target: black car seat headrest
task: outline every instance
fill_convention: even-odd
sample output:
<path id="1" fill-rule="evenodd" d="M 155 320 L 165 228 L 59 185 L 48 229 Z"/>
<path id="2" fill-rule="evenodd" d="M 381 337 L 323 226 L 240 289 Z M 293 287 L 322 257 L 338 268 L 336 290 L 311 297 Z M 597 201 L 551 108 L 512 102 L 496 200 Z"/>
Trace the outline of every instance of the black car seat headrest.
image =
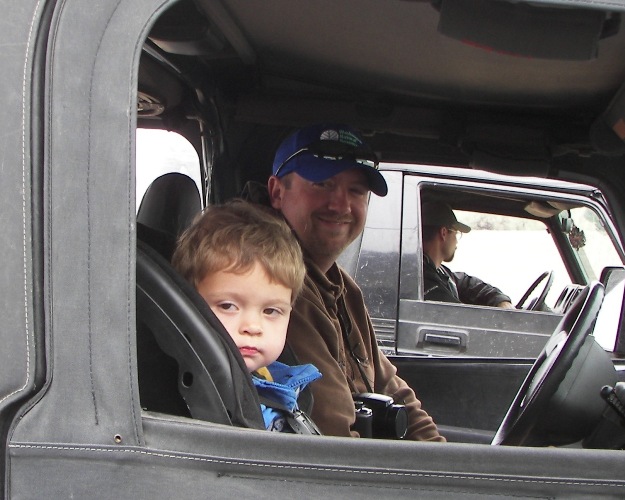
<path id="1" fill-rule="evenodd" d="M 179 173 L 167 173 L 154 180 L 145 193 L 137 213 L 138 238 L 148 243 L 160 253 L 165 259 L 170 260 L 178 237 L 191 223 L 197 214 L 201 212 L 202 208 L 201 198 L 196 183 L 187 175 Z"/>

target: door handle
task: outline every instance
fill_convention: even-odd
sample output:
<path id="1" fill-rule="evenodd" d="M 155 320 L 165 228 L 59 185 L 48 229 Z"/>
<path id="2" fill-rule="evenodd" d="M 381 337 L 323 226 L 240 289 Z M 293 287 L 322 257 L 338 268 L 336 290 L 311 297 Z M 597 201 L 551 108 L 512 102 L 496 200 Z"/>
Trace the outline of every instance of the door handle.
<path id="1" fill-rule="evenodd" d="M 423 341 L 427 343 L 448 346 L 453 346 L 460 347 L 462 344 L 462 340 L 458 334 L 432 333 L 425 333 Z"/>
<path id="2" fill-rule="evenodd" d="M 439 352 L 437 353 L 447 352 L 460 353 L 466 351 L 469 336 L 468 331 L 444 329 L 439 329 L 430 327 L 420 328 L 417 337 L 417 348 L 426 351 Z"/>

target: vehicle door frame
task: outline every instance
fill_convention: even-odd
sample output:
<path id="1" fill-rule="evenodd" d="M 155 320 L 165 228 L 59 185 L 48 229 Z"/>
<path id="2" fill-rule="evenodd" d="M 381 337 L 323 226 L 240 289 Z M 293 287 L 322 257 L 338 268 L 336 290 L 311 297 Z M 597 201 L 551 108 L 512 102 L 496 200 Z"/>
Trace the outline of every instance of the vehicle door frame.
<path id="1" fill-rule="evenodd" d="M 135 251 L 136 239 L 134 161 L 136 82 L 141 45 L 156 14 L 170 3 L 153 0 L 103 0 L 86 7 L 83 1 L 69 0 L 55 4 L 50 31 L 39 22 L 42 3 L 1 1 L 8 20 L 16 10 L 32 15 L 32 32 L 49 37 L 46 55 L 47 68 L 43 104 L 28 91 L 22 91 L 22 112 L 40 113 L 45 133 L 41 139 L 26 130 L 32 148 L 44 148 L 43 169 L 35 171 L 31 186 L 39 182 L 43 185 L 43 254 L 32 258 L 43 258 L 44 288 L 27 287 L 27 300 L 42 300 L 46 342 L 46 385 L 39 397 L 22 406 L 11 423 L 4 490 L 5 497 L 47 497 L 134 498 L 276 497 L 306 493 L 312 497 L 359 495 L 375 498 L 385 495 L 428 498 L 435 492 L 464 496 L 471 494 L 613 495 L 625 486 L 621 476 L 625 461 L 621 452 L 515 448 L 279 435 L 142 412 L 138 395 L 135 335 Z M 23 62 L 33 55 L 26 48 Z M 20 143 L 9 148 L 19 152 Z"/>
<path id="2" fill-rule="evenodd" d="M 519 340 L 513 342 L 508 338 L 505 342 L 512 342 L 509 351 L 493 349 L 493 356 L 507 358 L 531 358 L 538 354 L 544 343 L 538 338 L 543 335 L 546 340 L 561 317 L 557 314 L 520 310 L 512 311 L 486 307 L 442 304 L 423 301 L 422 258 L 422 247 L 420 243 L 420 206 L 422 188 L 435 187 L 479 191 L 524 193 L 533 199 L 560 199 L 585 204 L 595 203 L 594 210 L 602 211 L 601 206 L 583 195 L 583 191 L 574 192 L 572 187 L 571 192 L 546 188 L 534 189 L 529 186 L 521 186 L 517 184 L 506 185 L 502 180 L 488 183 L 482 180 L 463 179 L 462 182 L 452 178 L 432 177 L 406 172 L 404 176 L 404 192 L 403 201 L 399 320 L 397 339 L 397 354 L 415 354 L 412 337 L 414 332 L 406 332 L 411 317 L 418 317 L 422 328 L 423 319 L 430 316 L 449 319 L 449 327 L 443 327 L 439 334 L 445 337 L 445 331 L 449 328 L 450 335 L 461 338 L 449 352 L 454 355 L 456 345 L 462 355 L 463 338 L 467 341 L 470 333 L 465 328 L 468 321 L 475 321 L 481 331 L 488 332 L 488 325 L 498 325 L 495 329 L 508 332 L 512 330 L 500 325 L 512 325 L 521 324 L 529 327 L 533 321 L 535 330 L 519 330 Z M 566 260 L 563 255 L 563 263 L 575 280 L 581 275 L 581 270 L 572 269 L 578 262 Z M 530 335 L 526 338 L 533 341 L 530 349 L 524 351 L 522 339 L 525 331 Z M 439 351 L 443 356 L 447 347 L 443 345 Z M 437 345 L 431 354 L 438 354 Z M 432 315 L 422 308 L 432 309 Z M 524 316 L 522 321 L 512 316 Z M 484 346 L 493 346 L 492 342 L 488 341 Z M 493 335 L 491 340 L 496 340 L 498 335 Z M 418 256 L 415 263 L 414 255 Z"/>

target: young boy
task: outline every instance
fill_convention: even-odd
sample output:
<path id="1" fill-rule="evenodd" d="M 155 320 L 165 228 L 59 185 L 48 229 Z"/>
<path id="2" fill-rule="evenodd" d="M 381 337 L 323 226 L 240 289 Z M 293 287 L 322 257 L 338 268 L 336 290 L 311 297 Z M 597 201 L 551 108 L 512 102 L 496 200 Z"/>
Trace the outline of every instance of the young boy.
<path id="1" fill-rule="evenodd" d="M 288 366 L 276 361 L 284 347 L 292 305 L 303 286 L 305 271 L 301 249 L 289 226 L 281 219 L 264 207 L 238 200 L 219 206 L 211 206 L 180 237 L 171 263 L 197 290 L 227 330 L 239 350 L 261 399 L 261 406 L 266 428 L 273 431 L 303 432 L 301 419 L 317 433 L 319 432 L 298 409 L 297 398 L 303 387 L 322 376 L 313 365 Z"/>

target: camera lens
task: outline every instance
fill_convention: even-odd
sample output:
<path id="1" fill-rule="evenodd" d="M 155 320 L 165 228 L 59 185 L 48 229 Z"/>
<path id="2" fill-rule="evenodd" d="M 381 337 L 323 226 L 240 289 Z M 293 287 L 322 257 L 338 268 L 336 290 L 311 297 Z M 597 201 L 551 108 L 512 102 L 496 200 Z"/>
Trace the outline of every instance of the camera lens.
<path id="1" fill-rule="evenodd" d="M 393 437 L 397 439 L 403 439 L 407 432 L 408 419 L 407 412 L 405 406 L 401 405 L 393 405 L 387 410 L 388 415 L 389 427 L 390 427 L 392 421 L 394 424 L 395 434 Z"/>

